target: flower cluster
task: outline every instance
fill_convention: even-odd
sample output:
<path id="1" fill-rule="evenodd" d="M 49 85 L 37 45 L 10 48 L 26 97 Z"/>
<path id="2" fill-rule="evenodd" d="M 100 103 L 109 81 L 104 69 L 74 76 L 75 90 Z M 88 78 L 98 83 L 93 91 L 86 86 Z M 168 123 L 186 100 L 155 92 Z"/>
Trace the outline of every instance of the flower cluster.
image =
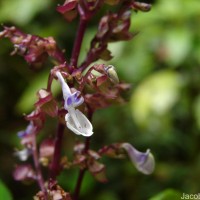
<path id="1" fill-rule="evenodd" d="M 27 63 L 35 67 L 41 66 L 47 58 L 49 56 L 50 56 L 56 60 L 57 62 L 62 63 L 65 61 L 64 56 L 62 52 L 57 46 L 55 41 L 52 37 L 42 38 L 38 36 L 27 34 L 24 33 L 15 27 L 8 27 L 4 26 L 4 31 L 0 32 L 0 38 L 3 37 L 9 38 L 12 43 L 14 44 L 14 48 L 15 48 L 11 55 L 17 53 L 22 56 L 23 56 Z"/>
<path id="2" fill-rule="evenodd" d="M 34 196 L 34 200 L 59 199 L 71 200 L 70 193 L 64 191 L 57 183 L 56 178 L 61 171 L 75 166 L 80 168 L 79 176 L 73 200 L 78 200 L 81 182 L 85 171 L 87 170 L 93 175 L 95 179 L 101 182 L 106 182 L 106 166 L 102 163 L 101 158 L 105 156 L 116 158 L 124 158 L 127 153 L 131 161 L 137 170 L 147 175 L 154 171 L 155 163 L 154 158 L 149 149 L 144 153 L 139 151 L 128 143 L 117 143 L 105 146 L 97 150 L 90 149 L 90 139 L 93 134 L 92 115 L 98 109 L 102 109 L 116 103 L 125 103 L 123 95 L 131 86 L 120 81 L 116 70 L 114 66 L 106 64 L 99 64 L 93 63 L 99 59 L 109 61 L 112 57 L 111 53 L 108 48 L 108 43 L 112 42 L 128 40 L 132 39 L 135 34 L 130 32 L 131 16 L 131 11 L 150 11 L 150 5 L 132 0 L 129 1 L 125 0 L 65 0 L 63 4 L 57 6 L 57 11 L 61 13 L 67 21 L 71 21 L 79 16 L 80 21 L 71 56 L 69 60 L 64 56 L 63 51 L 59 49 L 55 41 L 52 37 L 43 38 L 35 35 L 26 34 L 14 27 L 4 27 L 4 29 L 0 34 L 0 38 L 4 37 L 9 39 L 14 45 L 15 49 L 12 54 L 18 53 L 31 65 L 33 70 L 44 64 L 45 60 L 49 57 L 53 58 L 52 62 L 54 67 L 50 71 L 46 89 L 42 88 L 37 93 L 37 100 L 34 105 L 35 109 L 29 114 L 24 117 L 29 123 L 25 130 L 18 132 L 18 136 L 21 141 L 22 149 L 15 152 L 14 154 L 22 162 L 26 162 L 31 156 L 33 159 L 34 166 L 22 163 L 17 165 L 13 174 L 16 180 L 26 182 L 37 181 L 41 190 Z M 97 32 L 91 42 L 90 47 L 83 62 L 79 64 L 78 59 L 84 34 L 86 29 L 87 23 L 105 3 L 111 6 L 116 6 L 117 12 L 109 12 L 100 19 Z M 74 155 L 71 161 L 66 155 L 62 157 L 62 144 L 65 127 L 74 132 L 81 141 L 81 136 L 85 136 L 85 143 L 79 142 L 74 145 Z M 49 136 L 38 143 L 37 138 L 49 117 L 58 119 L 58 126 L 57 131 L 54 137 Z M 61 102 L 59 96 L 54 95 L 51 89 L 53 80 L 58 81 L 61 87 L 62 93 Z M 48 172 L 49 176 L 44 177 L 43 170 L 49 171 Z"/>

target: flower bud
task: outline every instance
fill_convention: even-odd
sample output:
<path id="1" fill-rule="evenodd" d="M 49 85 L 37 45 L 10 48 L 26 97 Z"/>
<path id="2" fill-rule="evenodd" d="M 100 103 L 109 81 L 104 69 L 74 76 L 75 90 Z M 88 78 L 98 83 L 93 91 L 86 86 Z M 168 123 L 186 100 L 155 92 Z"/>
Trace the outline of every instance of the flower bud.
<path id="1" fill-rule="evenodd" d="M 132 7 L 133 8 L 135 8 L 137 10 L 144 11 L 142 12 L 147 12 L 151 10 L 151 4 L 144 3 L 140 2 L 133 2 Z"/>
<path id="2" fill-rule="evenodd" d="M 114 66 L 110 65 L 109 65 L 105 67 L 105 70 L 109 78 L 114 84 L 118 84 L 119 83 L 119 79 Z"/>

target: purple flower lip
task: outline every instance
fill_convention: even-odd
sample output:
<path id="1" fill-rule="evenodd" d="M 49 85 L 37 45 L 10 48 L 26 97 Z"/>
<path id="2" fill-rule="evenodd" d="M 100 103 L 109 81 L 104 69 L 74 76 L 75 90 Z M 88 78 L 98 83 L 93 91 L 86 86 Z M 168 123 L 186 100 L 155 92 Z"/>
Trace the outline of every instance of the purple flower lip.
<path id="1" fill-rule="evenodd" d="M 25 136 L 29 134 L 25 131 L 19 131 L 17 134 L 18 137 L 21 138 L 25 137 Z"/>
<path id="2" fill-rule="evenodd" d="M 17 134 L 19 138 L 23 138 L 30 134 L 34 133 L 35 132 L 35 128 L 33 124 L 34 123 L 30 123 L 27 127 L 26 130 L 21 131 L 20 130 Z"/>
<path id="3" fill-rule="evenodd" d="M 84 99 L 80 96 L 80 92 L 78 91 L 72 94 L 72 95 L 67 98 L 65 103 L 66 105 L 66 107 L 73 106 L 73 107 L 77 107 L 83 103 Z"/>

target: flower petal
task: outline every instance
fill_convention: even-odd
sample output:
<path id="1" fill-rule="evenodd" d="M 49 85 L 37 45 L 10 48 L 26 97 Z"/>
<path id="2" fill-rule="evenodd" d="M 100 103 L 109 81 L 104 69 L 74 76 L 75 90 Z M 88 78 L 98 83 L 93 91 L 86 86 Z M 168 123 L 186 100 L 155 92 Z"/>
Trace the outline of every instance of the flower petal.
<path id="1" fill-rule="evenodd" d="M 77 109 L 69 109 L 68 112 L 65 117 L 66 124 L 68 128 L 76 134 L 78 135 L 82 135 L 88 137 L 92 135 L 93 133 L 93 129 L 92 125 L 85 115 L 80 111 Z"/>
<path id="2" fill-rule="evenodd" d="M 24 161 L 26 161 L 31 154 L 32 152 L 30 149 L 26 148 L 25 149 L 18 151 L 15 152 L 14 155 L 15 156 L 19 158 L 19 160 Z"/>
<path id="3" fill-rule="evenodd" d="M 144 153 L 140 152 L 134 148 L 131 144 L 127 143 L 124 143 L 120 146 L 125 149 L 129 156 L 131 160 L 135 166 L 138 170 L 139 171 L 147 175 L 152 173 L 154 171 L 155 165 L 155 161 L 153 155 L 151 154 L 149 149 Z"/>
<path id="4" fill-rule="evenodd" d="M 63 96 L 64 100 L 68 99 L 66 98 L 70 96 L 71 96 L 71 92 L 69 86 L 68 86 L 60 72 L 56 72 L 56 75 L 60 83 L 62 88 Z"/>
<path id="5" fill-rule="evenodd" d="M 65 117 L 66 124 L 69 129 L 73 132 L 78 135 L 81 135 L 81 133 L 76 127 L 72 118 L 68 112 Z"/>

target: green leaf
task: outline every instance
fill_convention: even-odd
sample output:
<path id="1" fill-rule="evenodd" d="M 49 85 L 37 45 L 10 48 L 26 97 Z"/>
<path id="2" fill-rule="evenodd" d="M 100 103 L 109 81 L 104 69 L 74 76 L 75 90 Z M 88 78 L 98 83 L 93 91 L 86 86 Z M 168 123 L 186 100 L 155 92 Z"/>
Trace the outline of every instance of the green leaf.
<path id="1" fill-rule="evenodd" d="M 1 180 L 0 182 L 0 198 L 3 200 L 3 199 L 6 200 L 12 200 L 13 199 L 10 191 L 9 190 Z"/>
<path id="2" fill-rule="evenodd" d="M 152 200 L 180 200 L 181 195 L 182 197 L 181 193 L 173 189 L 167 189 L 163 191 L 151 198 L 149 199 Z"/>

